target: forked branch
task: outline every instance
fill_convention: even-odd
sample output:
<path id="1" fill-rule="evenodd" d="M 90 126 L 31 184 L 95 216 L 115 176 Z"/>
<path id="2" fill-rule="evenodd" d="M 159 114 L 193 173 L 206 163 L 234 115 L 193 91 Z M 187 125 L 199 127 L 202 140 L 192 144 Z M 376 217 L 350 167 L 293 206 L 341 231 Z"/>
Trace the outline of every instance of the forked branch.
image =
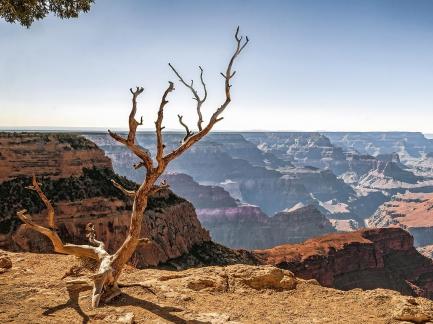
<path id="1" fill-rule="evenodd" d="M 194 134 L 193 132 L 189 130 L 189 128 L 183 121 L 183 116 L 179 115 L 178 114 L 178 119 L 180 124 L 184 127 L 186 131 L 186 135 L 184 137 L 182 141 L 182 143 L 184 142 L 190 137 Z"/>
<path id="2" fill-rule="evenodd" d="M 243 36 L 239 36 L 239 27 L 237 27 L 235 35 L 236 47 L 234 52 L 230 60 L 226 69 L 225 73 L 221 73 L 225 80 L 225 100 L 221 106 L 213 113 L 206 127 L 200 130 L 195 134 L 191 136 L 185 141 L 180 146 L 170 153 L 164 157 L 165 163 L 168 163 L 179 156 L 195 143 L 208 134 L 215 124 L 224 118 L 220 116 L 231 102 L 231 94 L 230 92 L 231 86 L 230 82 L 236 73 L 236 71 L 232 71 L 234 62 L 239 55 L 244 49 L 249 42 L 249 38 L 245 36 L 245 41 Z M 170 65 L 176 74 L 180 77 L 176 70 Z M 181 83 L 185 84 L 187 83 L 183 82 L 181 77 Z"/>
<path id="3" fill-rule="evenodd" d="M 110 135 L 113 139 L 126 146 L 139 158 L 143 161 L 139 163 L 140 166 L 144 166 L 148 171 L 152 169 L 153 163 L 148 151 L 142 148 L 136 144 L 136 131 L 138 126 L 143 124 L 143 120 L 142 116 L 139 123 L 135 118 L 137 107 L 137 97 L 145 90 L 141 87 L 136 87 L 136 90 L 130 89 L 131 94 L 133 95 L 132 100 L 132 108 L 129 117 L 129 130 L 128 135 L 126 139 L 116 133 L 109 130 L 108 131 Z"/>
<path id="4" fill-rule="evenodd" d="M 118 189 L 123 192 L 126 196 L 128 196 L 132 198 L 135 197 L 136 193 L 134 190 L 129 190 L 125 188 L 120 184 L 118 183 L 113 179 L 111 179 L 112 184 Z"/>
<path id="5" fill-rule="evenodd" d="M 166 105 L 168 102 L 167 98 L 168 94 L 174 90 L 174 86 L 173 82 L 169 81 L 169 85 L 162 97 L 158 112 L 157 119 L 155 123 L 156 130 L 157 148 L 157 154 L 156 159 L 158 163 L 158 167 L 164 168 L 163 167 L 163 157 L 165 145 L 164 146 L 163 140 L 162 131 L 164 127 L 162 125 L 164 109 Z"/>
<path id="6" fill-rule="evenodd" d="M 203 98 L 200 97 L 197 91 L 194 87 L 194 83 L 192 79 L 190 84 L 186 83 L 184 79 L 183 78 L 173 66 L 170 62 L 169 66 L 179 79 L 179 81 L 191 91 L 193 95 L 193 99 L 196 100 L 197 105 L 196 108 L 198 116 L 198 120 L 197 125 L 199 131 L 203 130 L 202 129 L 203 118 L 202 115 L 201 108 L 204 102 L 206 101 L 207 97 L 207 90 L 206 85 L 204 81 L 203 74 L 204 72 L 201 66 L 199 66 L 200 72 L 200 79 L 203 89 L 204 93 Z"/>
<path id="7" fill-rule="evenodd" d="M 41 189 L 39 184 L 37 181 L 35 176 L 33 174 L 32 181 L 32 185 L 26 187 L 27 189 L 35 191 L 39 196 L 40 198 L 47 208 L 48 212 L 48 226 L 53 229 L 55 228 L 55 214 L 54 209 L 50 201 L 46 196 Z"/>

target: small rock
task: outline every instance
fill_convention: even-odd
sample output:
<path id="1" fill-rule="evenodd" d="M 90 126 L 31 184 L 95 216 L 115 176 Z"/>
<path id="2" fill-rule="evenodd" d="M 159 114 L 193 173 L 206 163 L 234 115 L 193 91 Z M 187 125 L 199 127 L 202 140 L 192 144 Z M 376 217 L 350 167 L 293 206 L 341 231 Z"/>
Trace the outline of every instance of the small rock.
<path id="1" fill-rule="evenodd" d="M 416 307 L 404 307 L 401 309 L 397 310 L 393 318 L 400 321 L 405 321 L 413 323 L 424 323 L 429 321 L 433 319 L 431 316 L 429 316 L 423 312 L 420 308 Z"/>
<path id="2" fill-rule="evenodd" d="M 415 298 L 409 298 L 408 297 L 407 302 L 413 305 L 418 305 L 418 303 Z"/>
<path id="3" fill-rule="evenodd" d="M 8 269 L 12 268 L 12 262 L 9 256 L 3 255 L 1 256 L 0 257 L 0 268 L 4 269 Z"/>
<path id="4" fill-rule="evenodd" d="M 181 295 L 180 298 L 182 301 L 191 301 L 192 299 L 192 297 L 187 295 Z"/>
<path id="5" fill-rule="evenodd" d="M 197 321 L 209 323 L 213 324 L 232 323 L 232 324 L 237 323 L 230 320 L 230 316 L 226 314 L 211 312 L 213 313 L 207 313 L 197 314 L 194 319 Z"/>
<path id="6" fill-rule="evenodd" d="M 96 319 L 102 319 L 105 321 L 103 322 L 112 323 L 132 324 L 134 323 L 134 314 L 131 312 L 127 312 L 129 313 L 119 314 L 114 314 L 106 316 L 102 315 L 97 315 L 93 318 Z"/>
<path id="7" fill-rule="evenodd" d="M 134 314 L 131 312 L 127 313 L 125 313 L 125 314 L 118 317 L 116 322 L 119 323 L 130 324 L 134 323 Z"/>

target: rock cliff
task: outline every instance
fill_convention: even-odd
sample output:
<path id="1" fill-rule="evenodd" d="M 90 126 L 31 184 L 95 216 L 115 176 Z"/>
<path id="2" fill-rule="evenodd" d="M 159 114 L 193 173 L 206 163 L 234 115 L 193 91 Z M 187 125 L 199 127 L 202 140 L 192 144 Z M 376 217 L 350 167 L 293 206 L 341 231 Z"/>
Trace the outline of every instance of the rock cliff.
<path id="1" fill-rule="evenodd" d="M 346 149 L 351 149 L 361 153 L 376 156 L 380 154 L 389 154 L 398 153 L 402 160 L 406 160 L 412 158 L 418 158 L 425 154 L 433 151 L 433 141 L 426 138 L 421 132 L 327 132 L 322 133 L 329 138 L 333 144 L 337 145 Z"/>
<path id="2" fill-rule="evenodd" d="M 202 185 L 196 182 L 191 176 L 180 173 L 170 173 L 163 176 L 163 177 L 167 182 L 173 192 L 189 201 L 197 208 L 215 208 L 236 207 L 238 204 L 236 200 L 225 190 L 221 187 L 218 186 Z"/>
<path id="3" fill-rule="evenodd" d="M 433 245 L 433 193 L 415 193 L 405 192 L 407 193 L 395 195 L 389 202 L 386 202 L 380 206 L 374 215 L 368 219 L 368 225 L 372 227 L 393 227 L 397 226 L 405 229 L 411 233 L 414 237 L 416 246 Z"/>
<path id="4" fill-rule="evenodd" d="M 433 261 L 423 256 L 414 248 L 412 236 L 401 228 L 383 228 L 381 229 L 366 229 L 349 233 L 330 234 L 308 240 L 301 244 L 277 246 L 271 249 L 255 251 L 258 259 L 267 264 L 273 264 L 281 268 L 290 270 L 300 277 L 307 279 L 315 279 L 325 286 L 346 290 L 357 288 L 369 289 L 384 288 L 396 290 L 407 295 L 423 296 L 429 298 L 433 298 Z"/>
<path id="5" fill-rule="evenodd" d="M 0 132 L 0 183 L 17 177 L 30 176 L 34 174 L 37 176 L 46 176 L 54 179 L 65 178 L 72 176 L 82 175 L 82 168 L 112 168 L 110 159 L 105 156 L 104 152 L 93 143 L 80 136 L 63 133 L 12 133 Z"/>
<path id="6" fill-rule="evenodd" d="M 14 155 L 3 155 L 5 164 L 26 165 L 26 176 L 18 176 L 0 183 L 0 246 L 9 249 L 45 252 L 52 251 L 51 243 L 43 236 L 26 228 L 16 217 L 16 211 L 25 208 L 32 214 L 35 221 L 44 223 L 46 219 L 46 210 L 36 193 L 24 188 L 31 183 L 28 175 L 37 174 L 42 185 L 42 189 L 53 204 L 56 211 L 59 234 L 65 242 L 78 243 L 88 243 L 85 234 L 85 225 L 90 222 L 94 223 L 98 238 L 104 241 L 110 252 L 116 251 L 126 236 L 129 223 L 132 201 L 112 185 L 110 180 L 114 179 L 128 188 L 135 188 L 136 184 L 121 177 L 114 173 L 108 160 L 97 146 L 86 139 L 76 135 L 26 134 L 26 136 L 13 139 Z M 142 236 L 149 238 L 152 242 L 139 246 L 131 262 L 140 267 L 157 264 L 187 253 L 192 246 L 210 240 L 209 234 L 198 221 L 193 205 L 187 201 L 166 190 L 150 198 L 142 229 Z M 43 149 L 28 148 L 29 152 L 20 149 L 19 142 L 22 138 L 26 146 L 28 135 L 32 139 L 31 143 L 41 143 L 48 136 L 50 147 L 57 148 L 55 152 Z M 57 170 L 54 176 L 37 164 L 32 168 L 33 159 L 38 161 L 49 160 L 51 164 L 46 170 Z M 70 167 L 70 156 L 74 156 L 74 169 Z M 91 165 L 92 161 L 96 161 L 96 165 L 91 168 L 82 167 Z M 67 138 L 67 146 L 63 146 L 63 138 Z M 81 155 L 85 157 L 84 162 L 80 160 Z M 111 168 L 100 168 L 100 166 L 108 166 Z M 52 160 L 51 153 L 57 158 Z M 62 146 L 69 149 L 62 150 Z M 105 160 L 104 164 L 98 163 Z"/>
<path id="7" fill-rule="evenodd" d="M 266 248 L 285 243 L 297 243 L 312 237 L 336 231 L 329 220 L 313 206 L 308 206 L 300 208 L 290 212 L 280 212 L 271 217 L 266 216 L 258 207 L 246 205 L 232 208 L 206 209 L 197 209 L 198 218 L 205 228 L 209 230 L 213 240 L 232 248 L 255 249 Z"/>

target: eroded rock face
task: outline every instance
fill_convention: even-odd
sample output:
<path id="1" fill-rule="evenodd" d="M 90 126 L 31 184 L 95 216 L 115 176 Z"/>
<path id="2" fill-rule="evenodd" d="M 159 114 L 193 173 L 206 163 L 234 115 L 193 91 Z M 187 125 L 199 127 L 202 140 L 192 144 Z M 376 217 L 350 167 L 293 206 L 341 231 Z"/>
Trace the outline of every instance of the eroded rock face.
<path id="1" fill-rule="evenodd" d="M 408 193 L 394 195 L 390 201 L 381 205 L 373 216 L 368 219 L 368 225 L 372 227 L 393 227 L 397 226 L 405 229 L 411 233 L 414 237 L 416 246 L 421 246 L 433 244 L 433 193 Z"/>
<path id="2" fill-rule="evenodd" d="M 192 176 L 180 173 L 171 173 L 163 176 L 163 178 L 169 183 L 170 187 L 173 192 L 189 201 L 197 208 L 214 208 L 235 207 L 238 205 L 235 199 L 225 190 L 222 187 L 216 186 L 201 185 L 193 180 Z"/>
<path id="3" fill-rule="evenodd" d="M 114 252 L 122 243 L 128 230 L 132 205 L 132 200 L 111 184 L 111 178 L 130 190 L 136 188 L 137 184 L 119 176 L 113 172 L 110 161 L 98 147 L 87 139 L 71 134 L 8 134 L 2 133 L 0 137 L 1 144 L 6 146 L 1 152 L 3 158 L 0 163 L 6 163 L 6 169 L 0 167 L 0 174 L 4 169 L 9 177 L 0 183 L 0 247 L 16 250 L 52 252 L 52 244 L 46 237 L 25 227 L 16 217 L 16 211 L 26 208 L 37 223 L 46 224 L 46 209 L 36 193 L 25 188 L 32 182 L 28 175 L 36 174 L 43 190 L 54 206 L 59 234 L 65 242 L 80 244 L 88 243 L 85 234 L 85 226 L 90 222 L 94 223 L 98 239 L 103 240 L 110 252 Z M 151 239 L 150 243 L 139 246 L 132 260 L 136 266 L 156 265 L 186 253 L 194 246 L 210 240 L 209 234 L 200 224 L 191 203 L 167 190 L 150 197 L 142 226 L 142 237 Z"/>
<path id="4" fill-rule="evenodd" d="M 422 180 L 422 178 L 411 173 L 413 172 L 402 169 L 396 162 L 388 161 L 379 161 L 377 168 L 370 171 L 361 178 L 359 180 L 359 184 L 364 187 L 384 189 L 400 188 L 402 184 L 416 184 L 417 182 Z"/>
<path id="5" fill-rule="evenodd" d="M 198 209 L 197 212 L 198 218 L 205 228 L 209 229 L 212 239 L 217 242 L 232 248 L 242 248 L 249 249 L 268 248 L 279 244 L 288 243 L 296 243 L 301 242 L 311 237 L 320 235 L 336 231 L 329 220 L 313 206 L 302 207 L 290 212 L 280 212 L 271 217 L 266 216 L 258 207 L 245 205 L 232 208 Z"/>
<path id="6" fill-rule="evenodd" d="M 307 279 L 316 278 L 322 285 L 345 290 L 356 288 L 370 289 L 381 288 L 393 289 L 407 295 L 423 296 L 429 298 L 433 298 L 433 261 L 420 254 L 413 246 L 413 239 L 410 234 L 399 228 L 383 228 L 381 229 L 367 229 L 349 233 L 330 234 L 308 240 L 302 244 L 277 246 L 271 249 L 255 251 L 257 256 L 262 262 L 275 265 L 281 268 L 290 270 L 297 276 Z"/>
<path id="7" fill-rule="evenodd" d="M 188 252 L 193 246 L 210 240 L 209 233 L 202 227 L 195 214 L 193 206 L 187 201 L 175 196 L 167 190 L 156 197 L 152 197 L 149 203 L 150 207 L 146 210 L 142 228 L 141 237 L 149 238 L 151 242 L 147 244 L 143 244 L 138 247 L 131 261 L 136 267 L 154 266 Z M 91 222 L 95 225 L 97 237 L 106 243 L 107 250 L 113 254 L 120 246 L 126 237 L 129 226 L 131 206 L 120 200 L 99 197 L 95 197 L 75 202 L 60 201 L 56 204 L 57 222 L 59 233 L 64 242 L 79 244 L 87 244 L 85 225 Z M 24 225 L 20 225 L 11 237 L 13 247 L 26 251 L 39 252 L 53 252 L 52 244 L 46 237 L 28 228 Z M 46 213 L 43 212 L 32 216 L 35 221 L 42 224 L 46 223 Z"/>
<path id="8" fill-rule="evenodd" d="M 412 157 L 419 157 L 426 153 L 433 152 L 433 141 L 426 138 L 421 132 L 326 132 L 324 133 L 334 144 L 347 149 L 352 149 L 364 154 L 368 154 L 373 155 L 398 153 L 403 160 Z"/>
<path id="9" fill-rule="evenodd" d="M 57 134 L 43 133 L 10 133 L 0 132 L 0 183 L 17 177 L 30 176 L 34 174 L 37 176 L 46 176 L 54 179 L 65 178 L 72 176 L 82 175 L 82 168 L 112 168 L 110 159 L 105 156 L 104 152 L 93 143 L 83 137 L 75 135 L 58 133 Z"/>

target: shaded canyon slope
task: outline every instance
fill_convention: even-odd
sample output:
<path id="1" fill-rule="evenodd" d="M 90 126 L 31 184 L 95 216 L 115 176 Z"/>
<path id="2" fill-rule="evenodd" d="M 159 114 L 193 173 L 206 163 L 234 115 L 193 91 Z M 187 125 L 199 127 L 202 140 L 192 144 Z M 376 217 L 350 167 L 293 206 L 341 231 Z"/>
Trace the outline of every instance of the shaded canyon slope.
<path id="1" fill-rule="evenodd" d="M 257 249 L 266 248 L 285 243 L 295 243 L 302 242 L 311 237 L 333 232 L 336 231 L 329 220 L 313 206 L 309 205 L 289 212 L 280 212 L 271 217 L 266 216 L 260 209 L 254 206 L 242 206 L 235 208 L 205 209 L 198 209 L 197 214 L 200 221 L 210 232 L 213 240 L 224 245 L 235 248 Z"/>
<path id="2" fill-rule="evenodd" d="M 301 244 L 290 245 L 288 244 L 277 246 L 271 249 L 255 251 L 258 257 L 263 263 L 276 265 L 278 267 L 292 271 L 298 276 L 305 279 L 315 279 L 325 286 L 346 290 L 357 288 L 370 289 L 381 288 L 392 289 L 407 295 L 422 296 L 433 299 L 433 260 L 422 255 L 414 248 L 412 235 L 400 228 L 383 228 L 381 229 L 366 229 L 354 232 L 330 234 L 308 240 Z"/>

